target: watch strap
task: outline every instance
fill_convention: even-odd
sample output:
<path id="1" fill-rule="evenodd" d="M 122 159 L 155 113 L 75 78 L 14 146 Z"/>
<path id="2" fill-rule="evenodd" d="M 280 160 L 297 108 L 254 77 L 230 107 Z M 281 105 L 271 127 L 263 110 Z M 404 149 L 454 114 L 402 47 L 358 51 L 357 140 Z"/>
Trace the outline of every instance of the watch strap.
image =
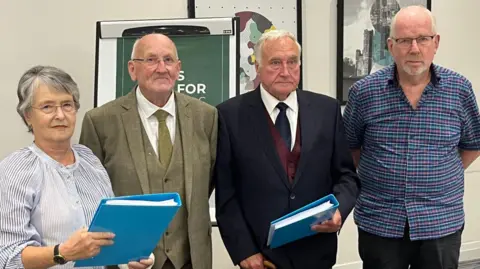
<path id="1" fill-rule="evenodd" d="M 54 256 L 55 256 L 59 255 L 59 244 L 58 244 L 54 246 Z"/>

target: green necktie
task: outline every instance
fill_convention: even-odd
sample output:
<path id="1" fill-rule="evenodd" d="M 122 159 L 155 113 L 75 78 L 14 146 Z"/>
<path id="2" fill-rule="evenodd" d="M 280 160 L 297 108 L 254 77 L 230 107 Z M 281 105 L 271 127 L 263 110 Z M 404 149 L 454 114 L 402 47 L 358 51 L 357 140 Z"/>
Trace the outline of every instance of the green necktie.
<path id="1" fill-rule="evenodd" d="M 157 146 L 160 163 L 166 168 L 168 167 L 171 158 L 172 152 L 172 143 L 169 131 L 166 124 L 166 119 L 169 114 L 168 112 L 162 110 L 158 110 L 153 114 L 158 120 L 158 144 Z"/>

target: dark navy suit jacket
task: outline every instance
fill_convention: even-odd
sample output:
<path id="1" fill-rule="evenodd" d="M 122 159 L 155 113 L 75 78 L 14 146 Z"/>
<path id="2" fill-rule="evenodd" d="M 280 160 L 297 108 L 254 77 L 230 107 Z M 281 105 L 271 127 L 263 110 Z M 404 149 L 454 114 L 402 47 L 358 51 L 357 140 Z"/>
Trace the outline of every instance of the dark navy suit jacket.
<path id="1" fill-rule="evenodd" d="M 344 221 L 354 207 L 359 190 L 359 182 L 344 133 L 342 117 L 339 103 L 335 99 L 322 95 L 297 89 L 301 138 L 301 154 L 293 184 L 290 183 L 284 168 L 281 164 L 268 123 L 269 119 L 260 95 L 260 89 L 227 100 L 218 106 L 219 118 L 219 128 L 216 165 L 214 175 L 214 180 L 216 187 L 216 218 L 223 241 L 234 263 L 238 264 L 244 259 L 257 253 L 261 253 L 280 268 L 313 269 L 331 268 L 336 262 L 337 246 L 337 233 L 320 233 L 291 243 L 277 249 L 269 249 L 266 245 L 270 223 L 274 220 L 307 204 L 326 195 L 333 193 L 339 202 L 339 210 Z"/>

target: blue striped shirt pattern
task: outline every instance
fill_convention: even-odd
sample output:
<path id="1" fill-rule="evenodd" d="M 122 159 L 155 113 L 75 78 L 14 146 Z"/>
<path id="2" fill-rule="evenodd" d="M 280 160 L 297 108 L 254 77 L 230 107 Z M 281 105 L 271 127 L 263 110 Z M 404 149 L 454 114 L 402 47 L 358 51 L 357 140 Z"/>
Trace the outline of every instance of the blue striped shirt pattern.
<path id="1" fill-rule="evenodd" d="M 396 79 L 396 65 L 389 66 L 356 82 L 349 91 L 349 97 L 344 114 L 344 122 L 350 149 L 361 149 L 358 171 L 362 187 L 354 212 L 354 220 L 358 227 L 365 231 L 382 237 L 395 238 L 402 238 L 407 220 L 410 227 L 410 240 L 437 239 L 453 233 L 460 229 L 464 223 L 463 197 L 464 193 L 464 170 L 458 150 L 480 150 L 480 116 L 471 83 L 463 76 L 451 70 L 432 64 L 431 68 L 432 78 L 423 93 L 416 109 L 411 106 Z"/>
<path id="2" fill-rule="evenodd" d="M 65 166 L 55 161 L 34 144 L 10 154 L 0 162 L 0 268 L 11 269 L 24 268 L 21 258 L 21 253 L 26 246 L 52 246 L 64 242 L 78 229 L 89 226 L 100 200 L 106 197 L 113 197 L 110 180 L 107 173 L 97 157 L 86 147 L 82 145 L 73 145 L 72 149 L 75 156 L 75 164 Z M 73 268 L 74 262 L 69 262 L 64 265 L 58 265 L 51 268 Z"/>

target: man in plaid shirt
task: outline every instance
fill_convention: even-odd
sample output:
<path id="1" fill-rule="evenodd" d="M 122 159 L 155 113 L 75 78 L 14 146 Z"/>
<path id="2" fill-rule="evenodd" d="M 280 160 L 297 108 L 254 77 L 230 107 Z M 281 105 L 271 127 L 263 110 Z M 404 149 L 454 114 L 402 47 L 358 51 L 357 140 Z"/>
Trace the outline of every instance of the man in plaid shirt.
<path id="1" fill-rule="evenodd" d="M 353 217 L 359 229 L 359 252 L 364 268 L 397 269 L 418 268 L 457 268 L 464 221 L 463 199 L 464 189 L 464 171 L 480 154 L 480 116 L 471 83 L 460 74 L 432 63 L 441 38 L 436 31 L 435 19 L 428 9 L 418 6 L 410 6 L 400 10 L 392 21 L 388 46 L 395 63 L 357 82 L 351 87 L 344 115 L 345 128 L 362 186 Z"/>

